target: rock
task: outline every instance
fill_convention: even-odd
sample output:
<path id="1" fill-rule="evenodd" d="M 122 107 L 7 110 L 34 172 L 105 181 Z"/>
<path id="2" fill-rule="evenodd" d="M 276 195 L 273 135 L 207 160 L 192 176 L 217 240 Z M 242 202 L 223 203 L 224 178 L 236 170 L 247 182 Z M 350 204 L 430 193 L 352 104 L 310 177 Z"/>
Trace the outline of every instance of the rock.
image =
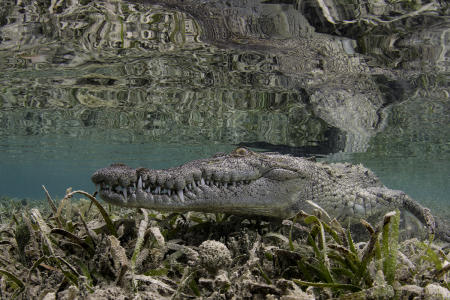
<path id="1" fill-rule="evenodd" d="M 232 260 L 231 258 L 231 254 L 228 248 L 222 243 L 217 241 L 212 240 L 208 240 L 204 242 L 199 246 L 200 261 L 202 265 L 211 272 L 215 273 L 222 268 L 226 268 L 230 264 Z"/>
<path id="2" fill-rule="evenodd" d="M 51 293 L 47 293 L 45 296 L 44 298 L 43 296 L 43 300 L 55 300 L 56 298 L 56 293 L 52 292 Z"/>
<path id="3" fill-rule="evenodd" d="M 424 289 L 416 285 L 403 285 L 405 286 L 400 286 L 397 290 L 397 294 L 399 294 L 399 292 L 402 297 L 406 297 L 409 299 L 413 298 L 414 297 L 419 297 L 423 295 L 424 291 Z"/>
<path id="4" fill-rule="evenodd" d="M 447 289 L 439 285 L 435 284 L 428 284 L 424 289 L 424 299 L 432 300 L 436 299 L 434 300 L 450 299 L 450 291 Z"/>
<path id="5" fill-rule="evenodd" d="M 223 289 L 231 285 L 231 281 L 230 280 L 227 272 L 223 270 L 220 270 L 216 276 L 214 280 L 214 284 L 216 289 L 221 288 L 219 289 Z"/>

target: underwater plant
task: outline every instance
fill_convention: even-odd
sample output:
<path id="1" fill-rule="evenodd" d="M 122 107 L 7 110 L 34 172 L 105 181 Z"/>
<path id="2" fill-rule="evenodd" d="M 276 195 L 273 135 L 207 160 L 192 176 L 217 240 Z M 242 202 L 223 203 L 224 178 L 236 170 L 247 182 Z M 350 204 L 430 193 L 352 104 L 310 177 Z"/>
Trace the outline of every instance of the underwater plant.
<path id="1" fill-rule="evenodd" d="M 350 227 L 346 228 L 319 208 L 313 216 L 300 211 L 295 218 L 278 222 L 219 214 L 187 213 L 164 213 L 143 209 L 133 209 L 105 206 L 89 193 L 68 189 L 64 198 L 55 202 L 44 187 L 48 204 L 46 209 L 10 205 L 11 211 L 1 211 L 2 223 L 0 231 L 0 292 L 3 298 L 20 299 L 100 299 L 115 296 L 167 299 L 192 299 L 200 297 L 226 299 L 230 298 L 273 297 L 270 299 L 384 299 L 438 295 L 445 297 L 449 294 L 448 286 L 449 254 L 433 240 L 421 241 L 414 239 L 400 241 L 400 211 L 389 212 L 375 227 L 361 219 L 369 240 L 359 240 L 353 236 Z"/>

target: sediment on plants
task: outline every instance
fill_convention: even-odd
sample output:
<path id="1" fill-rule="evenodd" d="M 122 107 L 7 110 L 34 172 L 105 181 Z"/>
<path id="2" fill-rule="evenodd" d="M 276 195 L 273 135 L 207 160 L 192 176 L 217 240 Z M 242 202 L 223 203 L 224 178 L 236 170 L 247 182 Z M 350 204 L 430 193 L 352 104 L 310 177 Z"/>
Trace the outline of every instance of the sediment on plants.
<path id="1" fill-rule="evenodd" d="M 3 197 L 1 203 L 0 258 L 1 294 L 3 298 L 14 299 L 105 299 L 112 297 L 127 297 L 131 299 L 193 299 L 201 297 L 212 299 L 248 299 L 256 297 L 271 299 L 368 299 L 449 297 L 449 247 L 430 237 L 426 240 L 412 239 L 400 240 L 400 211 L 392 211 L 376 224 L 360 221 L 368 233 L 369 239 L 357 240 L 346 225 L 334 220 L 322 220 L 319 215 L 311 215 L 301 212 L 293 219 L 276 222 L 218 214 L 188 213 L 184 214 L 164 213 L 142 209 L 127 209 L 108 206 L 98 201 L 95 196 L 83 191 L 69 191 L 63 199 L 56 202 L 46 190 L 48 205 L 38 208 Z"/>

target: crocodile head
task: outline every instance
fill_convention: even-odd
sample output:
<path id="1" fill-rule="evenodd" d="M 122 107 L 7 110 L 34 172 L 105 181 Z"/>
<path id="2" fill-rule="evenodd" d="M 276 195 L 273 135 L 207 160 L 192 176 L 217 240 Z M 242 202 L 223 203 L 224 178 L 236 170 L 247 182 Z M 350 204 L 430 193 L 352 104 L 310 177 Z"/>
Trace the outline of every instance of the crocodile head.
<path id="1" fill-rule="evenodd" d="M 245 148 L 238 148 L 229 154 L 218 154 L 211 158 L 192 161 L 178 167 L 162 170 L 154 170 L 143 168 L 134 169 L 122 164 L 114 164 L 109 167 L 98 170 L 92 175 L 92 181 L 99 186 L 99 196 L 107 202 L 121 206 L 150 208 L 159 210 L 182 211 L 224 212 L 226 213 L 286 217 L 293 214 L 293 206 L 298 206 L 298 197 L 305 198 L 313 191 L 313 184 L 317 181 L 315 177 L 317 167 L 314 163 L 307 160 L 279 154 L 261 154 L 253 152 Z"/>

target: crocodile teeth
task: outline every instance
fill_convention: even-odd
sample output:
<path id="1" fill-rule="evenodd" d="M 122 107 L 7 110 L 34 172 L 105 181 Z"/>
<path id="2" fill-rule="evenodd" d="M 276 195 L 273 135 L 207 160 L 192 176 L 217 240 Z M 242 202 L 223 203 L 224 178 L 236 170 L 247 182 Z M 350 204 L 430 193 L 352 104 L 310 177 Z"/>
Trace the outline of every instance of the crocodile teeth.
<path id="1" fill-rule="evenodd" d="M 183 190 L 178 190 L 177 192 L 178 196 L 183 203 L 184 201 L 184 197 Z"/>
<path id="2" fill-rule="evenodd" d="M 249 180 L 232 181 L 230 182 L 207 179 L 202 177 L 197 181 L 193 180 L 192 182 L 185 184 L 182 189 L 173 187 L 173 189 L 163 187 L 159 185 L 154 186 L 150 183 L 146 184 L 141 176 L 139 176 L 136 182 L 126 187 L 119 185 L 114 186 L 104 183 L 100 183 L 100 190 L 112 192 L 120 194 L 123 198 L 123 202 L 126 203 L 130 201 L 135 201 L 135 195 L 138 191 L 147 193 L 154 196 L 158 195 L 159 196 L 165 195 L 171 197 L 176 194 L 181 201 L 185 201 L 186 193 L 198 192 L 198 187 L 203 187 L 208 186 L 212 188 L 218 188 L 220 189 L 225 188 L 238 187 L 253 182 Z M 345 204 L 359 212 L 364 209 L 367 204 L 361 205 L 350 201 Z"/>

